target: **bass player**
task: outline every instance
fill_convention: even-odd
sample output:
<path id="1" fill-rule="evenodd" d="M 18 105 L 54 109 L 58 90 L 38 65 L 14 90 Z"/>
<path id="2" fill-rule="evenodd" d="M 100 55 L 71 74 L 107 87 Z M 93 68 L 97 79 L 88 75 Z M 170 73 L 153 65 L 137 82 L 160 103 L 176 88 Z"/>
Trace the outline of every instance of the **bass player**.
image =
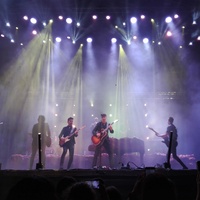
<path id="1" fill-rule="evenodd" d="M 63 170 L 64 160 L 67 153 L 67 150 L 69 150 L 69 159 L 67 167 L 67 169 L 70 169 L 71 165 L 73 161 L 74 153 L 75 137 L 79 136 L 78 135 L 78 131 L 76 127 L 74 126 L 73 125 L 73 119 L 71 116 L 67 121 L 68 125 L 62 129 L 62 130 L 59 136 L 59 139 L 64 138 L 73 134 L 74 134 L 73 137 L 71 137 L 69 141 L 68 141 L 62 145 L 63 151 L 62 156 L 61 154 L 60 165 L 60 170 Z"/>
<path id="2" fill-rule="evenodd" d="M 111 147 L 109 138 L 108 134 L 107 134 L 103 141 L 98 145 L 96 147 L 94 155 L 93 162 L 92 166 L 94 167 L 97 166 L 97 158 L 100 156 L 101 150 L 102 145 L 106 150 L 109 156 L 109 163 L 111 168 L 113 168 L 113 153 Z M 111 125 L 107 123 L 107 115 L 105 114 L 101 114 L 101 121 L 97 123 L 92 132 L 93 135 L 98 137 L 101 138 L 101 135 L 102 131 L 108 128 L 108 130 L 107 131 L 111 132 L 109 133 L 114 133 L 114 131 Z"/>

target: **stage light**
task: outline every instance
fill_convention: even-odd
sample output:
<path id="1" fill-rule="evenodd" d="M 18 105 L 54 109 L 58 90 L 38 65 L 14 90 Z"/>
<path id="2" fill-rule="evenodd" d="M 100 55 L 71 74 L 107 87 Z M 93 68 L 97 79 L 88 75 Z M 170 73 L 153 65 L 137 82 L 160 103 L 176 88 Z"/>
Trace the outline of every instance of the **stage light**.
<path id="1" fill-rule="evenodd" d="M 1 34 L 1 37 L 5 37 L 5 35 L 3 34 Z"/>
<path id="2" fill-rule="evenodd" d="M 28 20 L 28 16 L 24 16 L 23 18 L 24 20 Z"/>
<path id="3" fill-rule="evenodd" d="M 56 107 L 58 107 L 58 104 L 56 104 Z"/>
<path id="4" fill-rule="evenodd" d="M 83 44 L 82 44 L 79 46 L 83 47 Z"/>
<path id="5" fill-rule="evenodd" d="M 34 18 L 31 18 L 30 21 L 32 24 L 36 24 L 37 22 L 38 21 Z"/>
<path id="6" fill-rule="evenodd" d="M 67 36 L 67 39 L 71 39 L 71 37 L 69 36 Z"/>
<path id="7" fill-rule="evenodd" d="M 141 19 L 145 19 L 145 15 L 141 15 Z"/>
<path id="8" fill-rule="evenodd" d="M 73 114 L 73 117 L 75 117 L 75 114 Z"/>
<path id="9" fill-rule="evenodd" d="M 80 22 L 77 22 L 77 27 L 79 27 L 80 26 Z"/>
<path id="10" fill-rule="evenodd" d="M 53 127 L 56 128 L 56 125 Z"/>
<path id="11" fill-rule="evenodd" d="M 90 43 L 93 41 L 92 38 L 87 38 L 87 42 Z"/>
<path id="12" fill-rule="evenodd" d="M 146 129 L 147 128 L 150 126 L 146 125 Z"/>
<path id="13" fill-rule="evenodd" d="M 107 15 L 106 18 L 108 20 L 112 19 L 111 18 L 111 17 Z"/>
<path id="14" fill-rule="evenodd" d="M 144 44 L 146 44 L 150 41 L 149 40 L 148 38 L 144 38 L 143 41 Z"/>
<path id="15" fill-rule="evenodd" d="M 137 22 L 137 18 L 135 17 L 131 17 L 130 22 L 133 24 Z"/>
<path id="16" fill-rule="evenodd" d="M 147 105 L 145 102 L 144 106 L 146 107 Z"/>
<path id="17" fill-rule="evenodd" d="M 77 42 L 74 40 L 71 42 L 74 44 Z"/>
<path id="18" fill-rule="evenodd" d="M 43 26 L 46 26 L 46 22 L 43 22 Z"/>
<path id="19" fill-rule="evenodd" d="M 155 42 L 156 41 L 152 41 L 153 45 Z"/>
<path id="20" fill-rule="evenodd" d="M 59 37 L 56 37 L 55 41 L 56 39 L 56 42 L 61 42 L 63 40 Z"/>
<path id="21" fill-rule="evenodd" d="M 75 107 L 75 103 L 73 106 Z"/>
<path id="22" fill-rule="evenodd" d="M 98 16 L 94 15 L 91 17 L 95 20 L 98 18 L 96 17 Z"/>
<path id="23" fill-rule="evenodd" d="M 180 15 L 176 14 L 174 16 L 175 19 L 179 18 L 179 16 Z"/>
<path id="24" fill-rule="evenodd" d="M 116 43 L 117 41 L 117 39 L 116 38 L 112 38 L 111 41 L 112 43 Z"/>
<path id="25" fill-rule="evenodd" d="M 46 42 L 44 39 L 43 41 L 44 45 Z"/>
<path id="26" fill-rule="evenodd" d="M 129 46 L 131 44 L 131 40 L 128 40 L 127 43 Z"/>
<path id="27" fill-rule="evenodd" d="M 148 115 L 148 113 L 146 113 L 145 116 L 146 118 Z"/>
<path id="28" fill-rule="evenodd" d="M 20 28 L 16 27 L 16 31 L 17 30 Z"/>
<path id="29" fill-rule="evenodd" d="M 194 44 L 191 42 L 188 44 L 191 46 Z"/>
<path id="30" fill-rule="evenodd" d="M 150 150 L 151 149 L 147 149 L 148 153 Z"/>
<path id="31" fill-rule="evenodd" d="M 69 25 L 70 24 L 72 23 L 72 19 L 71 18 L 67 18 L 66 21 Z"/>
<path id="32" fill-rule="evenodd" d="M 154 23 L 155 22 L 154 19 L 151 19 L 151 22 Z"/>
<path id="33" fill-rule="evenodd" d="M 172 18 L 170 17 L 166 17 L 165 22 L 168 23 L 172 22 Z"/>
<path id="34" fill-rule="evenodd" d="M 14 39 L 9 40 L 12 42 L 10 43 L 14 43 L 15 42 Z"/>
<path id="35" fill-rule="evenodd" d="M 94 107 L 94 105 L 95 104 L 91 103 L 91 107 Z"/>
<path id="36" fill-rule="evenodd" d="M 192 25 L 196 25 L 198 23 L 194 20 L 192 24 Z"/>
<path id="37" fill-rule="evenodd" d="M 113 104 L 108 105 L 111 107 L 112 105 Z"/>
<path id="38" fill-rule="evenodd" d="M 53 23 L 53 19 L 50 19 L 49 22 L 50 23 L 52 24 Z"/>
<path id="39" fill-rule="evenodd" d="M 136 40 L 137 38 L 137 36 L 133 36 L 133 39 Z"/>
<path id="40" fill-rule="evenodd" d="M 6 24 L 7 27 L 10 27 L 10 23 L 8 21 Z"/>
<path id="41" fill-rule="evenodd" d="M 161 42 L 158 42 L 158 45 L 161 45 Z"/>
<path id="42" fill-rule="evenodd" d="M 123 26 L 126 26 L 126 24 L 127 23 L 123 22 Z"/>
<path id="43" fill-rule="evenodd" d="M 23 46 L 23 43 L 20 43 L 21 46 Z"/>
<path id="44" fill-rule="evenodd" d="M 128 106 L 128 104 L 125 105 Z"/>
<path id="45" fill-rule="evenodd" d="M 185 29 L 185 26 L 182 26 L 182 29 Z"/>
<path id="46" fill-rule="evenodd" d="M 60 20 L 63 20 L 63 16 L 58 16 L 59 21 Z"/>
<path id="47" fill-rule="evenodd" d="M 92 113 L 91 117 L 95 116 L 93 115 Z"/>
<path id="48" fill-rule="evenodd" d="M 179 46 L 180 49 L 184 48 L 182 47 L 184 46 Z"/>
<path id="49" fill-rule="evenodd" d="M 111 114 L 108 116 L 112 117 L 112 114 Z"/>
<path id="50" fill-rule="evenodd" d="M 55 116 L 56 117 L 59 115 L 56 113 Z"/>
<path id="51" fill-rule="evenodd" d="M 36 29 L 35 31 L 34 29 L 32 32 L 33 35 L 36 35 L 37 33 Z"/>
<path id="52" fill-rule="evenodd" d="M 146 137 L 146 140 L 149 140 L 149 137 Z"/>
<path id="53" fill-rule="evenodd" d="M 172 35 L 172 32 L 171 31 L 167 31 L 166 35 L 169 37 L 173 36 Z"/>
<path id="54" fill-rule="evenodd" d="M 118 26 L 116 24 L 115 28 L 118 29 Z"/>

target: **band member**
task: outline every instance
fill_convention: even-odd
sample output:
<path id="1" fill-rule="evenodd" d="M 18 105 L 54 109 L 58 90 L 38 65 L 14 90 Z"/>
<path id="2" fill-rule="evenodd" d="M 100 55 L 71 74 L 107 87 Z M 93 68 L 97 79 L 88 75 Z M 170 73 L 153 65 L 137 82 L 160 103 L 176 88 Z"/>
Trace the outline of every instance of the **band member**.
<path id="1" fill-rule="evenodd" d="M 173 123 L 174 122 L 174 118 L 173 117 L 169 117 L 168 121 L 168 125 L 169 125 L 167 128 L 166 133 L 162 135 L 159 135 L 156 131 L 156 135 L 159 137 L 162 137 L 166 142 L 167 143 L 169 144 L 170 134 L 170 132 L 173 132 L 172 142 L 171 149 L 171 153 L 173 157 L 176 161 L 180 163 L 180 164 L 183 168 L 184 169 L 188 169 L 187 167 L 181 160 L 177 155 L 177 148 L 178 144 L 177 140 L 178 138 L 177 129 Z M 168 153 L 167 156 L 168 158 Z"/>
<path id="2" fill-rule="evenodd" d="M 45 151 L 46 147 L 47 137 L 51 137 L 51 134 L 50 129 L 48 123 L 45 123 L 45 117 L 42 115 L 41 114 L 38 118 L 38 123 L 33 126 L 32 133 L 32 152 L 30 160 L 30 165 L 29 169 L 31 170 L 33 166 L 34 159 L 38 149 L 38 133 L 41 133 L 41 147 L 42 153 L 41 151 L 42 161 L 43 166 L 45 169 Z"/>
<path id="3" fill-rule="evenodd" d="M 96 117 L 95 116 L 94 121 L 90 126 L 91 130 L 93 130 L 95 126 L 96 126 L 98 122 L 98 118 Z"/>
<path id="4" fill-rule="evenodd" d="M 63 168 L 64 162 L 65 157 L 67 153 L 67 150 L 69 150 L 69 159 L 67 167 L 68 170 L 70 168 L 73 161 L 74 153 L 75 137 L 79 136 L 78 135 L 77 127 L 73 126 L 73 119 L 71 116 L 67 121 L 68 125 L 62 129 L 61 134 L 60 132 L 59 138 L 68 136 L 74 133 L 75 133 L 74 136 L 71 137 L 69 141 L 65 143 L 62 147 L 63 147 L 63 152 L 61 156 L 60 163 L 60 170 L 64 169 Z"/>
<path id="5" fill-rule="evenodd" d="M 101 148 L 103 145 L 106 150 L 109 156 L 109 161 L 111 169 L 113 166 L 113 155 L 110 143 L 109 136 L 107 135 L 105 139 L 102 144 L 101 144 L 97 146 L 96 147 L 94 155 L 93 163 L 93 167 L 95 167 L 97 163 L 97 159 L 101 152 Z M 107 129 L 111 132 L 109 133 L 114 133 L 114 131 L 112 127 L 112 126 L 107 123 L 107 118 L 106 114 L 101 114 L 101 121 L 97 123 L 92 132 L 92 134 L 98 136 L 96 137 L 100 137 L 101 136 L 101 132 L 102 130 L 107 128 L 109 125 L 109 129 Z"/>

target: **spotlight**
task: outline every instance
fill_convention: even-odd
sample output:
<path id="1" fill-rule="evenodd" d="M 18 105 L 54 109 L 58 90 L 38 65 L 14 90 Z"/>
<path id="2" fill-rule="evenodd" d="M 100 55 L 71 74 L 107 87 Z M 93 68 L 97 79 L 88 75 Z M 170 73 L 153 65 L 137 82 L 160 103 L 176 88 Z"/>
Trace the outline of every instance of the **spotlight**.
<path id="1" fill-rule="evenodd" d="M 144 106 L 146 107 L 147 105 L 145 102 Z"/>
<path id="2" fill-rule="evenodd" d="M 44 45 L 46 42 L 44 39 L 43 41 Z"/>
<path id="3" fill-rule="evenodd" d="M 179 16 L 180 15 L 176 14 L 174 16 L 175 19 L 179 18 Z"/>
<path id="4" fill-rule="evenodd" d="M 156 21 L 152 18 L 151 21 L 153 23 Z"/>
<path id="5" fill-rule="evenodd" d="M 77 42 L 74 40 L 71 42 L 74 44 Z"/>
<path id="6" fill-rule="evenodd" d="M 200 36 L 199 37 L 198 35 L 197 40 L 200 41 Z"/>
<path id="7" fill-rule="evenodd" d="M 161 42 L 158 42 L 158 45 L 161 45 Z"/>
<path id="8" fill-rule="evenodd" d="M 137 18 L 135 17 L 131 17 L 130 22 L 131 20 L 132 25 L 133 24 L 137 22 Z"/>
<path id="9" fill-rule="evenodd" d="M 77 27 L 79 27 L 80 26 L 80 22 L 77 22 Z"/>
<path id="10" fill-rule="evenodd" d="M 50 18 L 49 23 L 53 23 L 53 19 L 51 19 Z"/>
<path id="11" fill-rule="evenodd" d="M 96 17 L 98 16 L 94 15 L 91 17 L 95 20 L 98 18 Z"/>
<path id="12" fill-rule="evenodd" d="M 15 42 L 14 39 L 11 39 L 11 43 L 14 43 Z"/>
<path id="13" fill-rule="evenodd" d="M 16 31 L 17 30 L 20 28 L 16 27 Z"/>
<path id="14" fill-rule="evenodd" d="M 37 33 L 36 29 L 35 31 L 34 29 L 32 32 L 33 35 L 36 35 Z"/>
<path id="15" fill-rule="evenodd" d="M 61 42 L 61 38 L 60 37 L 56 37 L 55 41 L 56 39 L 56 42 Z"/>
<path id="16" fill-rule="evenodd" d="M 87 38 L 87 42 L 90 43 L 92 42 L 92 38 Z"/>
<path id="17" fill-rule="evenodd" d="M 106 18 L 108 20 L 110 20 L 111 17 L 107 15 Z"/>
<path id="18" fill-rule="evenodd" d="M 5 37 L 5 35 L 3 34 L 1 34 L 1 37 Z"/>
<path id="19" fill-rule="evenodd" d="M 56 112 L 55 116 L 57 117 L 58 115 Z"/>
<path id="20" fill-rule="evenodd" d="M 70 39 L 72 37 L 68 36 L 67 35 L 67 39 Z"/>
<path id="21" fill-rule="evenodd" d="M 75 114 L 73 114 L 73 117 L 75 117 Z"/>
<path id="22" fill-rule="evenodd" d="M 137 38 L 137 36 L 133 36 L 133 39 L 136 40 Z"/>
<path id="23" fill-rule="evenodd" d="M 117 39 L 116 38 L 112 38 L 111 41 L 112 43 L 116 43 L 117 41 Z"/>
<path id="24" fill-rule="evenodd" d="M 126 26 L 126 24 L 127 23 L 123 22 L 123 26 Z"/>
<path id="25" fill-rule="evenodd" d="M 184 48 L 182 47 L 184 46 L 179 46 L 180 49 Z"/>
<path id="26" fill-rule="evenodd" d="M 148 38 L 144 38 L 143 41 L 144 44 L 146 44 L 150 41 L 149 40 Z"/>
<path id="27" fill-rule="evenodd" d="M 69 25 L 70 24 L 72 23 L 72 19 L 71 18 L 67 18 L 66 21 Z"/>
<path id="28" fill-rule="evenodd" d="M 32 24 L 36 24 L 37 22 L 38 21 L 34 18 L 31 18 L 30 21 Z"/>
<path id="29" fill-rule="evenodd" d="M 182 26 L 182 29 L 185 29 L 185 26 Z"/>
<path id="30" fill-rule="evenodd" d="M 145 19 L 145 15 L 141 15 L 141 19 Z"/>
<path id="31" fill-rule="evenodd" d="M 6 24 L 7 27 L 10 27 L 10 23 L 8 21 Z"/>
<path id="32" fill-rule="evenodd" d="M 130 39 L 129 41 L 128 39 L 127 44 L 130 45 L 131 43 Z"/>
<path id="33" fill-rule="evenodd" d="M 171 31 L 167 31 L 166 35 L 169 37 L 173 36 L 172 35 L 172 32 Z"/>
<path id="34" fill-rule="evenodd" d="M 149 137 L 146 137 L 146 140 L 149 140 Z"/>
<path id="35" fill-rule="evenodd" d="M 168 23 L 172 22 L 172 18 L 170 17 L 166 17 L 165 22 Z"/>
<path id="36" fill-rule="evenodd" d="M 198 23 L 194 20 L 192 24 L 192 25 L 196 25 Z"/>
<path id="37" fill-rule="evenodd" d="M 23 43 L 20 43 L 21 46 L 23 46 Z"/>
<path id="38" fill-rule="evenodd" d="M 91 107 L 94 107 L 94 105 L 95 104 L 91 103 Z"/>
<path id="39" fill-rule="evenodd" d="M 194 44 L 191 42 L 188 44 L 191 46 Z"/>
<path id="40" fill-rule="evenodd" d="M 112 105 L 113 104 L 108 105 L 111 107 Z"/>
<path id="41" fill-rule="evenodd" d="M 56 104 L 56 107 L 58 107 L 58 104 Z"/>
<path id="42" fill-rule="evenodd" d="M 63 20 L 63 16 L 58 16 L 59 21 L 60 20 Z"/>
<path id="43" fill-rule="evenodd" d="M 146 129 L 147 128 L 150 126 L 146 125 Z"/>
<path id="44" fill-rule="evenodd" d="M 28 16 L 24 16 L 23 18 L 24 20 L 28 20 Z"/>
<path id="45" fill-rule="evenodd" d="M 116 24 L 115 28 L 118 29 L 118 26 Z"/>
<path id="46" fill-rule="evenodd" d="M 148 115 L 148 113 L 146 113 L 145 116 L 146 118 Z"/>
<path id="47" fill-rule="evenodd" d="M 112 114 L 111 114 L 108 116 L 112 117 Z"/>
<path id="48" fill-rule="evenodd" d="M 46 26 L 46 22 L 43 22 L 43 26 Z"/>

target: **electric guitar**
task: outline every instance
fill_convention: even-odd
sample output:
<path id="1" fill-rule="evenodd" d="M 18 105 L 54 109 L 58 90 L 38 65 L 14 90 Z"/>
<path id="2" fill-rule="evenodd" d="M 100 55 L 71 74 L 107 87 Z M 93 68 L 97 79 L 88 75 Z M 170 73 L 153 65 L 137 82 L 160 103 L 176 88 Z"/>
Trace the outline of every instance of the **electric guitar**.
<path id="1" fill-rule="evenodd" d="M 63 145 L 69 141 L 70 141 L 70 138 L 74 136 L 76 134 L 81 130 L 85 128 L 87 126 L 82 126 L 82 127 L 78 129 L 74 132 L 68 136 L 64 137 L 61 137 L 59 140 L 59 146 L 62 147 L 63 147 Z"/>
<path id="2" fill-rule="evenodd" d="M 105 129 L 101 130 L 100 134 L 102 134 L 98 137 L 97 135 L 93 135 L 91 138 L 92 141 L 95 146 L 101 145 L 104 141 L 108 134 L 108 132 L 109 126 Z M 117 122 L 119 121 L 117 120 L 116 120 L 109 125 L 112 125 Z"/>
<path id="3" fill-rule="evenodd" d="M 166 137 L 160 136 L 158 132 L 157 132 L 152 128 L 148 127 L 150 130 L 154 132 L 157 137 L 162 137 L 163 139 L 162 143 L 163 142 L 168 148 L 169 145 L 169 141 L 167 135 Z"/>

